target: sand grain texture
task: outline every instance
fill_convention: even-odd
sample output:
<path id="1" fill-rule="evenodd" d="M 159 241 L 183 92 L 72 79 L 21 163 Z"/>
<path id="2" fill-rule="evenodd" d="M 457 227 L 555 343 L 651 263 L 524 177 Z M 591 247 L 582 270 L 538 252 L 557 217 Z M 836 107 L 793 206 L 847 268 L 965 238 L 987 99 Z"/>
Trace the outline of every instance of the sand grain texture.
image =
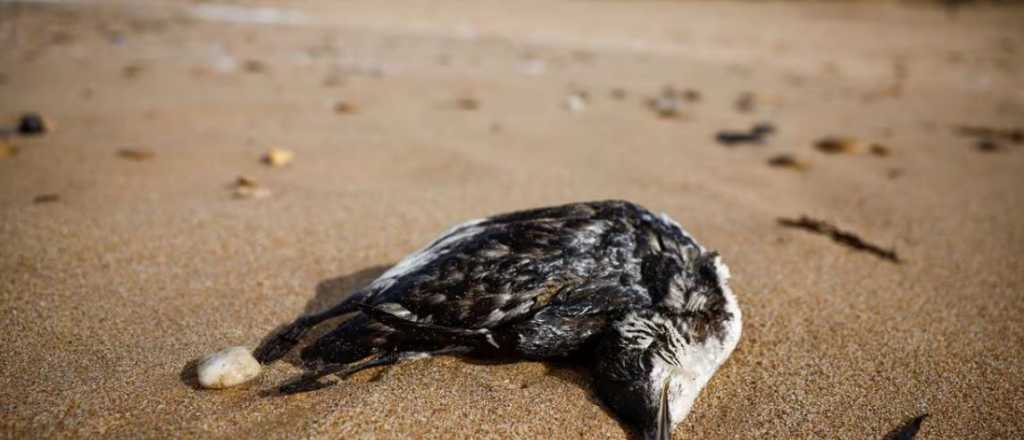
<path id="1" fill-rule="evenodd" d="M 22 112 L 37 111 L 60 128 L 42 136 L 11 138 L 19 153 L 0 162 L 0 379 L 0 436 L 21 438 L 239 438 L 626 438 L 622 427 L 590 396 L 586 375 L 569 367 L 536 363 L 490 363 L 446 357 L 364 372 L 335 387 L 289 398 L 262 398 L 258 393 L 300 372 L 286 361 L 268 368 L 250 385 L 223 391 L 198 390 L 194 378 L 195 359 L 224 347 L 255 344 L 280 324 L 337 300 L 456 222 L 499 212 L 579 200 L 624 198 L 670 214 L 729 263 L 744 314 L 745 332 L 736 353 L 712 380 L 674 438 L 879 438 L 910 417 L 928 412 L 919 438 L 1015 438 L 1024 434 L 1024 262 L 1024 146 L 982 155 L 951 126 L 1020 127 L 1024 108 L 1019 79 L 1024 69 L 1021 7 L 966 7 L 954 14 L 933 5 L 574 2 L 537 3 L 415 2 L 389 9 L 375 2 L 269 1 L 285 24 L 240 22 L 194 2 L 0 3 L 0 116 L 11 126 Z M 900 253 L 899 266 L 802 231 L 780 228 L 776 217 L 819 217 Z M 814 141 L 832 133 L 886 143 L 892 155 L 825 155 L 813 150 Z M 779 130 L 762 146 L 728 149 L 715 144 L 716 131 L 770 120 Z M 658 118 L 645 103 L 667 85 L 700 91 L 701 101 L 681 103 L 686 118 Z M 242 174 L 274 190 L 267 198 L 241 201 L 228 188 Z M 277 170 L 258 162 L 267 145 L 286 145 L 301 159 Z M 780 153 L 807 158 L 815 165 L 799 174 L 765 164 Z M 115 153 L 126 146 L 143 146 L 154 154 L 145 162 L 120 160 Z M 585 91 L 589 98 L 582 112 L 565 111 L 564 96 Z M 746 90 L 758 95 L 751 113 L 736 112 L 733 100 Z M 338 101 L 358 103 L 359 111 L 339 117 L 334 108 Z M 472 112 L 451 105 L 466 95 L 480 102 Z M 59 194 L 53 203 L 32 203 L 39 194 Z"/>

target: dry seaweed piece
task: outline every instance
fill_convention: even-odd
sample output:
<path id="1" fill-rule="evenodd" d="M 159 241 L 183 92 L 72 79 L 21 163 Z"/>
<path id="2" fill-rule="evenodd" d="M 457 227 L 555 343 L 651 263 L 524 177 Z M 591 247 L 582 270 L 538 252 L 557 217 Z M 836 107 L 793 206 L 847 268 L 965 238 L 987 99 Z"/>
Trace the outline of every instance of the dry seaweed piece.
<path id="1" fill-rule="evenodd" d="M 32 136 L 41 135 L 47 132 L 47 125 L 42 116 L 37 113 L 26 113 L 21 116 L 17 128 L 17 132 L 22 135 L 27 136 Z"/>
<path id="2" fill-rule="evenodd" d="M 849 137 L 843 137 L 829 136 L 819 140 L 815 144 L 815 148 L 822 152 L 830 154 L 837 154 L 841 153 L 848 154 L 856 154 L 864 151 L 864 146 L 863 142 L 855 138 Z"/>
<path id="3" fill-rule="evenodd" d="M 59 194 L 51 193 L 44 194 L 38 195 L 33 198 L 33 203 L 40 204 L 56 202 L 60 200 Z"/>
<path id="4" fill-rule="evenodd" d="M 974 126 L 964 125 L 955 127 L 956 132 L 962 136 L 993 140 L 999 139 L 1018 144 L 1024 143 L 1024 129 L 1020 128 L 1012 129 L 995 128 L 980 126 Z"/>
<path id="5" fill-rule="evenodd" d="M 740 131 L 722 130 L 716 134 L 716 140 L 721 144 L 728 146 L 745 143 L 760 144 L 762 140 L 762 136 L 756 133 Z"/>
<path id="6" fill-rule="evenodd" d="M 727 146 L 732 146 L 744 143 L 757 144 L 761 144 L 767 136 L 773 134 L 776 130 L 775 126 L 768 122 L 762 122 L 754 125 L 749 131 L 729 130 L 725 130 L 719 131 L 716 135 L 716 140 L 721 144 Z"/>
<path id="7" fill-rule="evenodd" d="M 811 218 L 805 215 L 797 219 L 778 218 L 777 221 L 781 226 L 802 229 L 831 237 L 834 241 L 854 249 L 868 252 L 873 254 L 880 258 L 899 264 L 901 260 L 893 249 L 887 249 L 865 241 L 856 234 L 851 232 L 844 231 L 833 225 L 825 221 Z"/>
<path id="8" fill-rule="evenodd" d="M 814 144 L 815 148 L 824 153 L 831 154 L 861 154 L 866 152 L 879 157 L 886 157 L 891 153 L 890 148 L 885 145 L 878 143 L 870 143 L 854 137 L 829 136 L 819 140 Z"/>
<path id="9" fill-rule="evenodd" d="M 991 139 L 981 139 L 975 144 L 975 148 L 979 151 L 988 153 L 989 152 L 996 152 L 1001 151 L 1005 149 L 1003 145 L 996 142 Z"/>
<path id="10" fill-rule="evenodd" d="M 883 437 L 883 440 L 913 440 L 920 428 L 924 419 L 930 415 L 926 413 L 907 421 L 891 431 Z"/>
<path id="11" fill-rule="evenodd" d="M 118 156 L 124 159 L 138 161 L 142 161 L 151 159 L 156 155 L 152 151 L 141 149 L 121 149 L 116 152 Z"/>
<path id="12" fill-rule="evenodd" d="M 792 169 L 798 171 L 804 171 L 809 168 L 809 164 L 806 162 L 801 160 L 790 154 L 781 154 L 771 158 L 767 161 L 768 165 L 775 167 Z"/>

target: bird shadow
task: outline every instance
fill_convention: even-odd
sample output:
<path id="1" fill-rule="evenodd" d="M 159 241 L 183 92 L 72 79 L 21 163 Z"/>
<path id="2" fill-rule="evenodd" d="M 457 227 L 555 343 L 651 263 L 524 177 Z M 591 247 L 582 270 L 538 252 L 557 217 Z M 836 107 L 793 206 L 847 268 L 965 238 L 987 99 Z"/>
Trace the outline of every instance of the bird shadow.
<path id="1" fill-rule="evenodd" d="M 200 359 L 201 358 L 196 358 L 187 362 L 179 372 L 179 378 L 182 383 L 196 391 L 201 391 L 205 389 L 200 384 L 198 380 L 197 369 Z"/>
<path id="2" fill-rule="evenodd" d="M 294 318 L 322 312 L 344 301 L 384 273 L 390 266 L 378 265 L 344 275 L 323 280 L 317 284 L 314 296 L 305 303 L 302 313 Z M 589 402 L 597 406 L 628 433 L 632 439 L 640 440 L 631 427 L 623 423 L 597 396 L 593 387 L 591 374 L 586 366 L 592 364 L 592 360 L 581 355 L 562 359 L 544 361 L 546 375 L 580 388 L 584 390 Z M 320 323 L 302 337 L 298 344 L 279 360 L 305 370 L 306 366 L 299 356 L 302 347 L 307 345 L 318 339 L 342 322 L 352 317 L 354 313 L 337 317 Z M 523 360 L 509 355 L 486 356 L 467 354 L 455 356 L 464 362 L 476 365 L 503 365 L 522 361 Z M 181 382 L 196 390 L 202 389 L 198 382 L 196 371 L 200 359 L 194 359 L 186 364 L 180 374 Z M 279 334 L 288 329 L 294 319 L 276 327 L 261 339 L 260 343 L 254 351 L 258 353 L 274 341 Z M 369 381 L 373 382 L 383 377 L 388 367 L 377 372 Z"/>
<path id="3" fill-rule="evenodd" d="M 389 266 L 377 265 L 342 276 L 326 279 L 319 282 L 316 287 L 314 296 L 305 304 L 303 311 L 298 317 L 323 311 L 345 300 L 362 287 L 368 284 L 386 271 Z M 196 358 L 188 361 L 179 372 L 179 380 L 186 386 L 194 390 L 201 391 L 206 390 L 198 383 L 197 368 L 202 358 Z M 301 339 L 299 347 L 317 339 L 324 334 L 338 322 L 347 319 L 346 315 L 322 322 Z M 290 321 L 276 327 L 262 339 L 256 351 L 260 351 L 282 331 L 288 328 Z M 292 349 L 282 360 L 294 366 L 302 367 L 302 363 L 298 356 L 297 350 Z"/>
<path id="4" fill-rule="evenodd" d="M 625 423 L 609 408 L 599 399 L 594 388 L 592 374 L 586 366 L 593 365 L 593 360 L 583 355 L 579 355 L 558 359 L 551 359 L 543 361 L 545 368 L 545 375 L 581 389 L 585 392 L 588 402 L 600 408 L 608 417 L 616 422 L 627 435 L 630 440 L 644 440 L 642 436 L 637 433 L 633 427 Z M 504 365 L 521 362 L 524 360 L 510 356 L 499 356 L 481 357 L 469 354 L 458 356 L 460 360 L 469 364 L 486 366 L 491 365 Z"/>

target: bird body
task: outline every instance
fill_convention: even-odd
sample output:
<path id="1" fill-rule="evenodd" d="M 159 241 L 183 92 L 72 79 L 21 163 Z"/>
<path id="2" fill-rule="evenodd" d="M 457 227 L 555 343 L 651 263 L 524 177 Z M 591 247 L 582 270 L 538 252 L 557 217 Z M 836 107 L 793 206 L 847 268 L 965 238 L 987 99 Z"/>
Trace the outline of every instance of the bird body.
<path id="1" fill-rule="evenodd" d="M 685 417 L 701 389 L 736 346 L 740 333 L 741 314 L 728 284 L 728 270 L 716 253 L 707 251 L 674 221 L 626 201 L 598 201 L 521 211 L 470 221 L 452 228 L 429 245 L 407 257 L 344 302 L 320 314 L 301 317 L 257 350 L 256 356 L 263 364 L 277 359 L 290 350 L 309 329 L 327 319 L 356 311 L 356 315 L 302 350 L 301 357 L 313 372 L 281 388 L 288 393 L 324 387 L 318 380 L 329 374 L 346 375 L 364 368 L 442 353 L 464 353 L 540 360 L 581 356 L 591 357 L 595 389 L 600 398 L 626 422 L 653 437 L 663 438 Z"/>

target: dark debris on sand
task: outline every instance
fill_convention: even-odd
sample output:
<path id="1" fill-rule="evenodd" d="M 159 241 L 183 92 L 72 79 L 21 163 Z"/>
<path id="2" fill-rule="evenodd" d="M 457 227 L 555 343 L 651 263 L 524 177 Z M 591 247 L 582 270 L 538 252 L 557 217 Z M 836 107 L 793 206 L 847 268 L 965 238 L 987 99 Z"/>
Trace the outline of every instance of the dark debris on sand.
<path id="1" fill-rule="evenodd" d="M 737 98 L 734 104 L 737 111 L 743 113 L 749 113 L 755 111 L 756 101 L 756 95 L 752 92 L 742 92 Z"/>
<path id="2" fill-rule="evenodd" d="M 125 148 L 117 151 L 117 156 L 124 159 L 136 161 L 143 161 L 151 159 L 156 155 L 153 152 L 148 150 L 140 149 Z"/>
<path id="3" fill-rule="evenodd" d="M 1017 144 L 1024 144 L 1024 128 L 1017 128 L 1013 129 L 1007 128 L 997 128 L 963 125 L 955 127 L 956 132 L 962 136 L 982 139 L 1001 140 Z"/>
<path id="4" fill-rule="evenodd" d="M 33 198 L 33 203 L 38 204 L 42 204 L 56 202 L 60 200 L 59 194 L 51 193 L 46 194 L 42 194 L 38 195 Z"/>
<path id="5" fill-rule="evenodd" d="M 46 133 L 47 129 L 47 125 L 42 117 L 36 113 L 27 113 L 22 115 L 17 126 L 17 132 L 24 136 L 37 136 Z"/>
<path id="6" fill-rule="evenodd" d="M 974 146 L 976 150 L 987 153 L 1003 151 L 1007 149 L 1005 144 L 1010 143 L 1019 145 L 1024 144 L 1024 129 L 1020 128 L 995 128 L 980 126 L 961 125 L 954 128 L 957 134 L 966 137 L 974 138 L 975 142 Z"/>
<path id="7" fill-rule="evenodd" d="M 473 97 L 464 97 L 456 100 L 455 104 L 457 108 L 467 111 L 473 111 L 477 110 L 482 106 L 479 100 Z"/>
<path id="8" fill-rule="evenodd" d="M 883 248 L 877 245 L 867 242 L 854 233 L 841 230 L 837 227 L 825 221 L 816 219 L 806 216 L 802 216 L 797 219 L 778 218 L 778 222 L 781 226 L 806 230 L 815 233 L 828 236 L 838 243 L 856 250 L 868 252 L 880 258 L 897 264 L 902 262 L 895 250 Z"/>
<path id="9" fill-rule="evenodd" d="M 725 146 L 733 146 L 741 144 L 762 144 L 769 135 L 773 134 L 777 130 L 773 124 L 767 122 L 763 122 L 754 125 L 749 131 L 733 130 L 727 130 L 719 131 L 716 135 L 716 140 L 721 144 Z"/>
<path id="10" fill-rule="evenodd" d="M 774 156 L 767 161 L 768 165 L 777 168 L 785 168 L 800 171 L 804 171 L 810 168 L 808 163 L 795 157 L 793 154 L 780 154 L 775 156 Z"/>
<path id="11" fill-rule="evenodd" d="M 700 92 L 692 89 L 678 90 L 667 84 L 658 95 L 649 99 L 647 103 L 649 108 L 661 118 L 678 118 L 683 116 L 682 106 L 684 101 L 691 103 L 700 101 L 701 97 Z"/>

